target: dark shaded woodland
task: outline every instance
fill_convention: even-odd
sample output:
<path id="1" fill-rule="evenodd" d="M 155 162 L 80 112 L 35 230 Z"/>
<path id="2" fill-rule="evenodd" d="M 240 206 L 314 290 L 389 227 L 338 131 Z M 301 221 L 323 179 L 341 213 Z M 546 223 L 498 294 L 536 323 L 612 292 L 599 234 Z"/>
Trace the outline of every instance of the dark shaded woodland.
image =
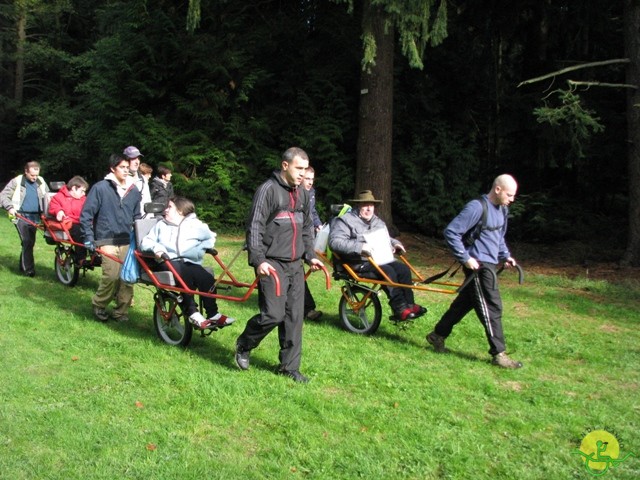
<path id="1" fill-rule="evenodd" d="M 397 1 L 194 1 L 17 0 L 0 2 L 0 183 L 20 172 L 25 160 L 38 159 L 48 180 L 65 180 L 78 173 L 93 182 L 104 176 L 107 156 L 130 144 L 138 146 L 151 166 L 165 164 L 174 169 L 175 190 L 196 200 L 200 215 L 217 229 L 242 227 L 254 189 L 279 162 L 281 151 L 294 144 L 306 149 L 316 170 L 318 207 L 326 219 L 330 205 L 351 197 L 358 183 L 356 166 L 373 170 L 374 186 L 388 184 L 391 203 L 387 218 L 401 230 L 436 236 L 465 201 L 486 191 L 495 175 L 509 171 L 521 182 L 518 200 L 512 207 L 511 238 L 550 243 L 573 238 L 606 239 L 624 250 L 630 231 L 630 190 L 639 186 L 628 181 L 629 153 L 627 106 L 629 64 L 622 62 L 573 70 L 520 86 L 526 80 L 589 63 L 626 58 L 624 16 L 637 7 L 633 1 L 585 0 L 545 0 L 450 2 L 423 1 L 431 7 L 430 33 L 443 32 L 435 11 L 446 12 L 442 41 L 416 45 L 422 64 L 417 66 L 401 41 L 416 22 L 409 11 L 395 17 L 388 67 L 393 91 L 390 118 L 365 131 L 359 107 L 363 93 L 363 13 L 377 8 L 384 23 Z M 390 169 L 367 156 L 362 141 L 375 153 L 385 135 L 390 139 Z M 627 29 L 627 39 L 638 32 L 638 24 Z"/>

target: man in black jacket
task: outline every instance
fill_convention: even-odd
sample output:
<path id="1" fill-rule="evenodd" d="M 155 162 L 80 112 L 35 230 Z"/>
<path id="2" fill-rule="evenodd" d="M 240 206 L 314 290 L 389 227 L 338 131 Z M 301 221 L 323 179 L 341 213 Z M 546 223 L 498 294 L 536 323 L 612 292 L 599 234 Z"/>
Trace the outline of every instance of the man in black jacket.
<path id="1" fill-rule="evenodd" d="M 250 353 L 274 328 L 278 328 L 280 348 L 280 366 L 277 372 L 304 384 L 309 381 L 300 371 L 304 297 L 304 271 L 301 259 L 305 260 L 314 271 L 322 267 L 322 262 L 316 258 L 313 249 L 313 230 L 308 193 L 304 188 L 299 188 L 309 163 L 307 154 L 301 148 L 293 147 L 284 152 L 280 171 L 275 171 L 271 177 L 259 187 L 254 196 L 251 210 L 247 223 L 247 245 L 250 263 L 260 277 L 259 286 L 259 299 L 260 313 L 249 320 L 244 331 L 237 339 L 235 360 L 240 369 L 248 370 L 250 361 Z M 276 283 L 272 274 L 278 274 L 281 296 L 276 296 Z"/>

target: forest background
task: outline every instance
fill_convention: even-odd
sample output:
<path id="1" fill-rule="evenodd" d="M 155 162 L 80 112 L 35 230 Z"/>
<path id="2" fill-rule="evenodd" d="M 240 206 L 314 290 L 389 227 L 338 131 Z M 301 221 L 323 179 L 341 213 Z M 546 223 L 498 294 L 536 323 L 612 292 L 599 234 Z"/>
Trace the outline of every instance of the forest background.
<path id="1" fill-rule="evenodd" d="M 176 190 L 197 202 L 199 215 L 217 230 L 241 230 L 254 190 L 279 163 L 281 153 L 292 144 L 306 149 L 316 170 L 318 209 L 327 220 L 330 205 L 352 197 L 364 170 L 369 172 L 368 184 L 377 196 L 391 199 L 384 217 L 400 230 L 439 237 L 443 227 L 467 200 L 487 191 L 494 176 L 508 171 L 520 182 L 519 196 L 511 211 L 510 238 L 545 243 L 577 239 L 606 242 L 605 255 L 625 250 L 632 265 L 640 263 L 632 229 L 638 188 L 627 181 L 629 164 L 628 101 L 634 86 L 628 86 L 629 62 L 619 61 L 551 77 L 539 82 L 523 84 L 526 80 L 580 65 L 625 58 L 625 15 L 635 12 L 636 29 L 640 18 L 635 0 L 545 0 L 449 2 L 383 0 L 345 1 L 298 0 L 210 1 L 0 0 L 0 183 L 21 172 L 25 161 L 40 160 L 46 180 L 66 180 L 79 173 L 93 183 L 105 175 L 108 155 L 132 144 L 140 148 L 150 166 L 170 165 Z M 391 54 L 392 118 L 384 125 L 364 131 L 362 114 L 363 78 L 377 63 L 367 63 L 367 13 L 374 9 L 394 42 Z M 385 134 L 392 139 L 389 168 L 368 152 L 383 151 L 376 145 Z M 419 36 L 406 35 L 413 28 Z"/>

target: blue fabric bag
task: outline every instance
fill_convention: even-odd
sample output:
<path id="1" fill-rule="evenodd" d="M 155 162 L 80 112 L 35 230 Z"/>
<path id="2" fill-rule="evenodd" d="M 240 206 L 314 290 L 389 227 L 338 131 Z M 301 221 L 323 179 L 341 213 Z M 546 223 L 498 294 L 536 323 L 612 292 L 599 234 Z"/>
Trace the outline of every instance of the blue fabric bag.
<path id="1" fill-rule="evenodd" d="M 140 266 L 135 256 L 136 245 L 135 234 L 132 230 L 129 249 L 126 256 L 120 272 L 120 277 L 123 282 L 130 284 L 134 284 L 138 282 L 140 275 Z"/>

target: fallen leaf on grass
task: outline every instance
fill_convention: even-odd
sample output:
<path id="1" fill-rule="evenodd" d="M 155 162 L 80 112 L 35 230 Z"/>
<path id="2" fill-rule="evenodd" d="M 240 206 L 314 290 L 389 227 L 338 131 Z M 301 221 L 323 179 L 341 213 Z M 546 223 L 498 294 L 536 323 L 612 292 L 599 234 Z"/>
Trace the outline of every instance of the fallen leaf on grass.
<path id="1" fill-rule="evenodd" d="M 150 451 L 155 451 L 157 449 L 157 445 L 152 443 L 150 443 L 146 445 L 146 449 Z"/>

